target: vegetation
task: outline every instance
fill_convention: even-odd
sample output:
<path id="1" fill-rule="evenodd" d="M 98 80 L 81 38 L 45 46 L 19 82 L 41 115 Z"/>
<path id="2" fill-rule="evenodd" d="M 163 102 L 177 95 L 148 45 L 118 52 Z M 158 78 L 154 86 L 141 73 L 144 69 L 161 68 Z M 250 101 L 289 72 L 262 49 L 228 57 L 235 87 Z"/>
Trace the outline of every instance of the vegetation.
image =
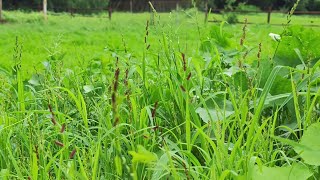
<path id="1" fill-rule="evenodd" d="M 137 11 L 143 11 L 150 10 L 145 8 L 148 4 L 149 0 L 90 0 L 92 1 L 84 0 L 48 0 L 48 8 L 52 10 L 59 11 L 64 11 L 72 8 L 83 9 L 88 9 L 107 8 L 110 2 L 110 5 L 116 8 L 120 6 L 123 8 L 127 7 L 126 11 L 131 9 L 129 9 L 129 4 L 132 3 Z M 223 9 L 227 9 L 231 7 L 235 8 L 240 5 L 243 9 L 244 5 L 246 5 L 251 9 L 260 9 L 267 10 L 271 5 L 275 9 L 290 9 L 296 1 L 296 0 L 238 0 L 176 0 L 177 3 L 185 3 L 190 2 L 189 7 L 193 6 L 191 2 L 195 2 L 200 8 L 204 10 L 205 4 L 208 3 L 209 7 L 213 8 Z M 8 0 L 4 2 L 4 8 L 27 9 L 33 9 L 41 7 L 42 2 L 43 0 Z M 320 0 L 303 0 L 297 8 L 304 11 L 308 10 L 311 11 L 320 10 Z M 155 3 L 158 1 L 164 2 L 168 0 L 154 0 L 150 1 Z M 121 6 L 122 4 L 126 4 L 125 6 Z M 256 5 L 256 8 L 251 7 Z M 122 8 L 118 10 L 123 10 Z M 90 12 L 89 10 L 85 12 Z M 172 0 L 169 1 L 172 3 Z"/>
<path id="2" fill-rule="evenodd" d="M 232 6 L 236 7 L 240 5 L 242 6 L 245 4 L 249 6 L 249 7 L 253 5 L 258 7 L 258 8 L 266 10 L 271 6 L 275 9 L 290 9 L 296 1 L 297 0 L 262 0 L 264 1 L 258 0 L 242 0 L 238 1 L 234 0 L 226 0 L 228 1 L 222 0 L 209 0 L 210 7 L 223 8 Z M 297 10 L 305 10 L 303 11 L 312 10 L 320 10 L 320 1 L 318 0 L 304 0 L 297 6 Z M 199 4 L 200 3 L 204 1 L 198 0 Z"/>
<path id="3" fill-rule="evenodd" d="M 266 25 L 251 25 L 246 22 L 264 20 L 265 16 L 239 15 L 239 20 L 247 19 L 243 25 L 219 24 L 205 24 L 199 11 L 158 14 L 154 12 L 151 20 L 149 13 L 130 15 L 123 13 L 115 13 L 111 22 L 103 14 L 92 17 L 70 16 L 66 14 L 50 14 L 45 22 L 39 13 L 3 12 L 8 23 L 1 25 L 0 38 L 0 179 L 273 179 L 320 179 L 319 142 L 320 122 L 320 84 L 319 40 L 318 30 L 291 24 L 316 20 L 309 17 L 274 15 L 275 21 L 286 22 L 283 28 Z M 267 36 L 271 32 L 281 35 L 281 39 L 273 40 Z M 209 16 L 217 18 L 222 18 L 218 14 Z"/>
<path id="4" fill-rule="evenodd" d="M 104 8 L 108 7 L 109 3 L 109 0 L 96 0 L 92 1 L 84 0 L 48 0 L 48 8 L 50 9 L 54 9 L 57 11 L 64 11 L 71 8 L 80 8 L 78 9 L 85 8 L 91 9 L 94 8 Z M 11 8 L 29 9 L 33 9 L 42 6 L 43 0 L 20 0 L 18 1 L 12 0 L 10 1 L 5 1 L 4 3 L 4 7 Z"/>

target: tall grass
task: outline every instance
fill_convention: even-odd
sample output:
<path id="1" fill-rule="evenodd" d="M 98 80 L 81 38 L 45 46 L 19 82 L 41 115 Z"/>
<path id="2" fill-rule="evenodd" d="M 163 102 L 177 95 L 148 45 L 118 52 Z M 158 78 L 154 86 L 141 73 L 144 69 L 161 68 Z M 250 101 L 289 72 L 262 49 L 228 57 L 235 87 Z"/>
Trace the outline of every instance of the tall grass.
<path id="1" fill-rule="evenodd" d="M 13 71 L 1 67 L 0 116 L 0 179 L 257 179 L 261 174 L 268 178 L 268 174 L 278 173 L 277 168 L 283 168 L 282 176 L 289 177 L 286 168 L 300 168 L 305 178 L 319 179 L 318 165 L 302 160 L 294 145 L 303 137 L 309 126 L 319 123 L 319 63 L 305 68 L 276 66 L 264 48 L 259 42 L 251 43 L 247 25 L 237 33 L 243 34 L 233 41 L 229 36 L 224 36 L 224 28 L 232 28 L 236 25 L 215 26 L 213 31 L 222 37 L 210 36 L 210 32 L 205 25 L 197 22 L 197 18 L 185 19 L 195 26 L 198 39 L 192 39 L 192 43 L 188 44 L 188 35 L 184 45 L 178 43 L 185 36 L 171 26 L 176 22 L 173 15 L 163 24 L 161 19 L 162 15 L 153 11 L 154 23 L 144 22 L 135 32 L 141 35 L 135 45 L 143 48 L 139 51 L 129 45 L 125 35 L 119 36 L 120 43 L 105 48 L 106 58 L 94 58 L 83 64 L 80 60 L 70 68 L 64 67 L 65 57 L 58 47 L 54 47 L 57 53 L 51 52 L 41 67 L 36 68 L 32 76 L 27 77 L 22 71 L 30 67 L 23 64 L 25 52 L 31 50 L 23 48 L 22 43 L 17 40 L 14 50 L 15 65 Z M 228 46 L 220 46 L 228 41 Z M 179 16 L 183 16 L 185 12 L 180 12 Z M 285 91 L 280 91 L 286 84 Z M 67 54 L 69 49 L 64 50 Z"/>

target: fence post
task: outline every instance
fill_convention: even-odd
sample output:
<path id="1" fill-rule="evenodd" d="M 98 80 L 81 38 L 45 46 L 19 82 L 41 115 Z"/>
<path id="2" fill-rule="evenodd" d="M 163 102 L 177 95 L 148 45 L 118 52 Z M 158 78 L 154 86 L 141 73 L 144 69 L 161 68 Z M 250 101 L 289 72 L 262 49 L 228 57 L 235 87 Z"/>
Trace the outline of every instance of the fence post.
<path id="1" fill-rule="evenodd" d="M 205 23 L 207 23 L 208 19 L 208 0 L 206 0 L 205 3 Z"/>
<path id="2" fill-rule="evenodd" d="M 268 9 L 268 14 L 267 23 L 270 24 L 271 14 L 272 10 L 272 6 L 269 6 Z"/>
<path id="3" fill-rule="evenodd" d="M 130 11 L 132 14 L 133 10 L 133 4 L 132 0 L 130 0 Z"/>
<path id="4" fill-rule="evenodd" d="M 70 11 L 71 18 L 72 17 L 74 17 L 74 8 L 70 8 L 69 12 Z"/>
<path id="5" fill-rule="evenodd" d="M 43 7 L 44 19 L 47 20 L 47 0 L 43 0 Z"/>
<path id="6" fill-rule="evenodd" d="M 108 15 L 110 21 L 112 17 L 112 9 L 111 4 L 108 9 Z"/>
<path id="7" fill-rule="evenodd" d="M 2 20 L 2 0 L 0 0 L 0 23 Z"/>

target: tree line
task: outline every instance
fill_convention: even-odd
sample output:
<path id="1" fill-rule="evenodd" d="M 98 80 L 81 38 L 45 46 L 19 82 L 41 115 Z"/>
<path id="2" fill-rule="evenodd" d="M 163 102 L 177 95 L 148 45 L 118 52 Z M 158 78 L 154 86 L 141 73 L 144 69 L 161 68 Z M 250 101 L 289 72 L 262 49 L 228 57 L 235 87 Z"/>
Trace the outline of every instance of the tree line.
<path id="1" fill-rule="evenodd" d="M 204 11 L 205 7 L 216 9 L 233 9 L 240 5 L 253 5 L 263 10 L 266 10 L 270 8 L 275 9 L 289 9 L 293 5 L 296 0 L 47 0 L 49 10 L 61 11 L 65 11 L 72 8 L 79 9 L 104 9 L 110 7 L 110 6 L 117 10 L 129 10 L 122 4 L 131 4 L 136 10 L 141 11 L 145 11 L 149 1 L 154 2 L 161 1 L 165 3 L 165 1 L 175 1 L 178 3 L 186 2 L 190 2 L 190 6 L 195 5 Z M 30 10 L 38 8 L 41 9 L 43 0 L 4 0 L 3 3 L 3 9 L 23 9 Z M 320 10 L 320 0 L 301 0 L 297 10 L 310 11 Z"/>
<path id="2" fill-rule="evenodd" d="M 109 5 L 109 0 L 47 0 L 48 8 L 49 9 L 51 10 L 64 11 L 71 8 L 88 9 L 103 8 L 107 8 Z M 3 3 L 3 8 L 6 9 L 21 9 L 30 10 L 39 8 L 40 9 L 42 8 L 43 0 L 5 0 Z"/>

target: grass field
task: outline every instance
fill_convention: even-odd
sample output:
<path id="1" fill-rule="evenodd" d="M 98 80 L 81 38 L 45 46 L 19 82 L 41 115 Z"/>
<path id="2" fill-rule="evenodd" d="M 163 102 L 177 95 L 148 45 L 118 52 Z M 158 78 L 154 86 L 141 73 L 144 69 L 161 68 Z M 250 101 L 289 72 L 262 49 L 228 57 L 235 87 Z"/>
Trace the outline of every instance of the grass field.
<path id="1" fill-rule="evenodd" d="M 272 14 L 272 22 L 283 26 L 260 24 L 266 21 L 266 14 L 237 15 L 239 20 L 245 24 L 204 23 L 204 14 L 193 10 L 168 13 L 114 13 L 111 22 L 102 14 L 86 17 L 78 15 L 72 17 L 67 14 L 50 14 L 48 21 L 44 21 L 39 13 L 4 12 L 6 23 L 0 25 L 0 179 L 260 179 L 320 179 L 320 100 L 320 62 L 320 36 L 318 27 L 304 27 L 300 24 L 320 24 L 318 16 L 288 16 L 281 14 Z M 209 20 L 224 20 L 222 15 L 210 14 Z M 268 33 L 281 34 L 281 40 L 273 40 Z"/>

